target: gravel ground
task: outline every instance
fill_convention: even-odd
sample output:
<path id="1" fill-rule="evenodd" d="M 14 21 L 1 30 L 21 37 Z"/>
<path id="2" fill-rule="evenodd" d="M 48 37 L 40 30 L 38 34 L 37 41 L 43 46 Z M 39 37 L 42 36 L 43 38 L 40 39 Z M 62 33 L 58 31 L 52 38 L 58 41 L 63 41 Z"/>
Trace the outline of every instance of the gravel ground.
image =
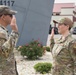
<path id="1" fill-rule="evenodd" d="M 52 56 L 50 52 L 46 52 L 43 57 L 39 58 L 39 60 L 27 60 L 25 56 L 24 59 L 17 50 L 14 50 L 14 52 L 16 60 L 17 65 L 15 66 L 17 66 L 17 70 L 19 75 L 42 75 L 42 74 L 36 73 L 33 67 L 36 63 L 41 62 L 48 62 L 52 63 Z M 52 75 L 50 74 L 43 74 L 45 75 Z"/>

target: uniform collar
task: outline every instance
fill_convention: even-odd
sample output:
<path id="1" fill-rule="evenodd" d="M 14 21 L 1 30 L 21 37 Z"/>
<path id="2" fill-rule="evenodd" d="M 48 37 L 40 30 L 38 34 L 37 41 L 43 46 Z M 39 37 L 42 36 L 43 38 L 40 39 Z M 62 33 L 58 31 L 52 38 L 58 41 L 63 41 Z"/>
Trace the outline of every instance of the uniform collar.
<path id="1" fill-rule="evenodd" d="M 8 29 L 3 26 L 0 24 L 0 27 L 6 31 L 7 33 L 8 31 Z"/>
<path id="2" fill-rule="evenodd" d="M 57 41 L 60 43 L 62 43 L 66 41 L 68 37 L 71 37 L 72 36 L 70 32 L 63 40 L 61 35 L 60 39 Z"/>

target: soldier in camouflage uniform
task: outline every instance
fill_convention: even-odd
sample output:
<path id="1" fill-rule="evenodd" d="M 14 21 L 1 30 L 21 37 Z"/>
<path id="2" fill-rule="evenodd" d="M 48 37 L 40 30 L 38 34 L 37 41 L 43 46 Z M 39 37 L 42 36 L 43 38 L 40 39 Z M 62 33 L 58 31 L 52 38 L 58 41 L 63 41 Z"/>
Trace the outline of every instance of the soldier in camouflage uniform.
<path id="1" fill-rule="evenodd" d="M 73 23 L 69 18 L 65 17 L 66 18 L 63 18 L 58 21 L 55 22 L 59 25 L 58 26 L 58 31 L 62 36 L 56 41 L 55 42 L 53 36 L 54 38 L 54 29 L 52 29 L 51 36 L 51 43 L 50 41 L 51 45 L 50 43 L 51 52 L 53 57 L 53 64 L 52 71 L 52 75 L 76 75 L 76 41 L 72 36 L 69 31 L 73 25 Z M 54 23 L 55 21 L 56 20 L 53 21 Z"/>
<path id="2" fill-rule="evenodd" d="M 14 48 L 18 39 L 19 34 L 18 33 L 18 28 L 16 23 L 16 19 L 15 16 L 12 15 L 15 15 L 16 11 L 10 9 L 8 6 L 0 5 L 0 75 L 17 75 L 16 72 L 15 65 L 15 61 L 13 51 Z M 9 24 L 12 29 L 12 31 L 10 35 L 8 35 L 8 30 L 6 28 Z"/>

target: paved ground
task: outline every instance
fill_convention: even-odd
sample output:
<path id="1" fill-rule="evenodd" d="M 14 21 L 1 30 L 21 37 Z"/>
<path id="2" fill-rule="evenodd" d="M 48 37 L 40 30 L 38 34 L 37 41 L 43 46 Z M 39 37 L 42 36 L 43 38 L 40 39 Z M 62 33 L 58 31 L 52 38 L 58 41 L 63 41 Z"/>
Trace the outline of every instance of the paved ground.
<path id="1" fill-rule="evenodd" d="M 19 75 L 41 75 L 43 74 L 36 73 L 33 67 L 36 63 L 41 62 L 51 62 L 52 64 L 52 57 L 50 52 L 46 52 L 45 55 L 38 60 L 30 61 L 32 60 L 27 60 L 26 57 L 24 59 L 16 49 L 15 51 L 14 51 L 17 64 L 17 70 Z M 50 74 L 44 74 L 47 75 L 52 75 Z"/>

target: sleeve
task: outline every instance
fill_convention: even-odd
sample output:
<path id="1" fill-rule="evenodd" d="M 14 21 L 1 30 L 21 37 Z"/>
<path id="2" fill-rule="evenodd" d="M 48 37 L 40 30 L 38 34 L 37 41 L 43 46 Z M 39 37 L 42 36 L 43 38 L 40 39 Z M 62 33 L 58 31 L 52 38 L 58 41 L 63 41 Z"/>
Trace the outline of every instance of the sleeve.
<path id="1" fill-rule="evenodd" d="M 74 75 L 76 75 L 76 40 L 72 41 L 69 45 L 69 49 L 73 63 L 74 69 Z"/>
<path id="2" fill-rule="evenodd" d="M 12 50 L 13 50 L 16 45 L 18 38 L 19 35 L 18 32 L 12 31 L 10 35 L 9 36 L 8 40 L 7 40 L 3 43 L 1 48 L 2 50 L 2 54 L 6 56 L 7 58 L 8 56 L 11 51 Z M 3 33 L 2 35 L 4 35 Z M 3 39 L 2 38 L 2 40 L 3 40 Z"/>
<path id="3" fill-rule="evenodd" d="M 52 52 L 53 47 L 55 43 L 54 40 L 55 39 L 50 39 L 50 51 Z"/>

